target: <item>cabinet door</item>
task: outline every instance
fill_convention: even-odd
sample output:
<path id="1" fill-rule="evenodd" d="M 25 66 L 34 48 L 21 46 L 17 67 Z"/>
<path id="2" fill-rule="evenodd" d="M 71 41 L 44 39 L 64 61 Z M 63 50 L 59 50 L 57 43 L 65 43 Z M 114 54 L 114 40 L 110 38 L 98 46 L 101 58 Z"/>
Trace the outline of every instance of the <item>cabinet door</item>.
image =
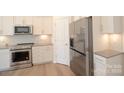
<path id="1" fill-rule="evenodd" d="M 115 16 L 114 19 L 114 33 L 119 33 L 120 34 L 123 30 L 123 20 L 122 22 L 123 17 L 119 16 Z"/>
<path id="2" fill-rule="evenodd" d="M 113 21 L 114 21 L 112 16 L 102 16 L 101 19 L 101 28 L 103 33 L 113 33 L 114 31 L 113 24 L 114 26 Z"/>
<path id="3" fill-rule="evenodd" d="M 117 33 L 121 33 L 122 31 L 122 17 L 118 16 L 102 16 L 101 19 L 101 28 L 102 32 L 106 34 L 109 34 L 114 33 L 112 34 Z"/>
<path id="4" fill-rule="evenodd" d="M 107 74 L 106 71 L 106 65 L 101 63 L 101 62 L 96 61 L 94 64 L 94 75 L 97 76 L 105 76 Z"/>
<path id="5" fill-rule="evenodd" d="M 107 69 L 106 59 L 100 56 L 94 55 L 94 75 L 97 76 L 103 76 L 107 75 L 106 69 Z"/>
<path id="6" fill-rule="evenodd" d="M 32 47 L 32 54 L 33 64 L 39 64 L 43 61 L 41 59 L 40 61 L 40 56 L 41 58 L 40 53 L 40 48 L 38 47 Z"/>
<path id="7" fill-rule="evenodd" d="M 43 29 L 42 22 L 42 17 L 38 16 L 34 17 L 33 18 L 33 34 L 36 35 L 42 34 L 42 30 L 43 32 L 42 27 Z"/>
<path id="8" fill-rule="evenodd" d="M 14 16 L 14 24 L 18 26 L 19 25 L 23 25 L 24 24 L 24 20 L 23 16 Z"/>
<path id="9" fill-rule="evenodd" d="M 0 15 L 0 35 L 4 34 L 3 33 L 2 26 L 2 17 Z"/>
<path id="10" fill-rule="evenodd" d="M 107 62 L 107 75 L 112 76 L 118 76 L 123 75 L 123 55 L 121 54 L 116 56 L 115 56 L 108 59 Z"/>
<path id="11" fill-rule="evenodd" d="M 0 61 L 1 59 L 0 64 L 0 70 L 4 70 L 9 68 L 10 66 L 10 54 L 9 49 L 3 49 L 1 50 L 0 51 Z"/>
<path id="12" fill-rule="evenodd" d="M 13 16 L 4 16 L 2 17 L 3 21 L 2 23 L 3 25 L 3 35 L 13 35 L 14 33 L 14 27 Z"/>
<path id="13" fill-rule="evenodd" d="M 44 54 L 44 62 L 52 62 L 53 58 L 53 47 L 51 46 L 44 46 L 43 48 L 42 46 L 42 50 Z"/>
<path id="14" fill-rule="evenodd" d="M 14 24 L 17 25 L 32 25 L 32 16 L 15 16 L 14 19 Z"/>
<path id="15" fill-rule="evenodd" d="M 42 21 L 43 29 L 43 33 L 41 34 L 52 34 L 52 29 L 53 31 L 52 24 L 53 26 L 52 21 L 52 17 L 42 17 Z"/>
<path id="16" fill-rule="evenodd" d="M 40 64 L 50 62 L 52 62 L 53 58 L 53 51 L 52 53 L 53 49 L 52 51 L 52 46 L 36 46 L 38 47 L 33 47 L 32 49 L 33 59 L 33 63 L 36 64 Z"/>
<path id="17" fill-rule="evenodd" d="M 28 25 L 32 26 L 32 16 L 24 16 L 24 25 Z"/>

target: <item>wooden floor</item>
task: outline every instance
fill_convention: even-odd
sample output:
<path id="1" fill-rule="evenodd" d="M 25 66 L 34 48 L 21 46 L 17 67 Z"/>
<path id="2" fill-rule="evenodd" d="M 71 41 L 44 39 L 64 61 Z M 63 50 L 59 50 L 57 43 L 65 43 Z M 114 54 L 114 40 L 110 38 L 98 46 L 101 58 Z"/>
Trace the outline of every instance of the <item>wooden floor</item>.
<path id="1" fill-rule="evenodd" d="M 0 76 L 74 76 L 74 74 L 70 69 L 69 67 L 61 64 L 57 64 L 49 63 L 47 64 L 37 65 L 32 67 L 18 70 L 8 71 L 0 72 Z"/>

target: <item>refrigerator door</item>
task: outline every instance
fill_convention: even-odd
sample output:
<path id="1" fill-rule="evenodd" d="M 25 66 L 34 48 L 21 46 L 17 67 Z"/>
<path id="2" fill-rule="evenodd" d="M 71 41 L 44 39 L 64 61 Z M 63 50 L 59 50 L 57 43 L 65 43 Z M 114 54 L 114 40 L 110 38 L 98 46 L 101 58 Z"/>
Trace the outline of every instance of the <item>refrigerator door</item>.
<path id="1" fill-rule="evenodd" d="M 92 25 L 92 17 L 89 17 L 88 20 L 88 35 L 87 33 L 88 37 L 87 35 L 88 39 L 88 42 L 87 40 L 88 46 L 87 48 L 86 46 L 87 50 L 86 53 L 87 51 L 87 63 L 89 67 L 88 66 L 89 70 L 88 68 L 88 74 L 93 76 L 94 74 L 94 70 L 93 57 L 93 38 Z"/>
<path id="2" fill-rule="evenodd" d="M 88 46 L 87 40 L 88 42 L 88 36 L 87 38 L 88 34 L 87 36 L 88 32 L 88 19 L 87 18 L 83 18 L 79 20 L 74 23 L 75 24 L 74 27 L 74 49 L 76 49 L 76 50 L 81 52 L 85 54 L 86 54 L 86 49 Z"/>
<path id="3" fill-rule="evenodd" d="M 83 18 L 73 23 L 74 25 L 74 36 L 73 34 L 74 38 L 73 37 L 74 41 L 73 48 L 71 48 L 71 61 L 70 66 L 73 72 L 77 75 L 82 75 L 86 76 L 87 75 L 91 75 L 92 63 L 93 52 L 91 51 L 93 50 L 92 46 L 93 48 L 92 43 L 92 18 L 88 17 L 90 18 Z"/>

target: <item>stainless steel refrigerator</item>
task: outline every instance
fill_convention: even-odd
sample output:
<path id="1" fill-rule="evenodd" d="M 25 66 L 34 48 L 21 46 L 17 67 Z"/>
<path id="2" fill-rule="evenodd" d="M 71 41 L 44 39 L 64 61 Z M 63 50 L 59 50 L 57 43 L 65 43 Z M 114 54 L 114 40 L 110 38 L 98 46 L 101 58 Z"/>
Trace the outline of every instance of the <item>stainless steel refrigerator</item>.
<path id="1" fill-rule="evenodd" d="M 74 22 L 70 23 L 69 27 L 70 35 L 70 59 L 71 57 L 70 67 L 75 74 L 78 75 L 84 76 L 93 75 L 93 46 L 92 31 L 92 17 L 84 17 L 86 18 L 81 18 L 81 19 Z"/>

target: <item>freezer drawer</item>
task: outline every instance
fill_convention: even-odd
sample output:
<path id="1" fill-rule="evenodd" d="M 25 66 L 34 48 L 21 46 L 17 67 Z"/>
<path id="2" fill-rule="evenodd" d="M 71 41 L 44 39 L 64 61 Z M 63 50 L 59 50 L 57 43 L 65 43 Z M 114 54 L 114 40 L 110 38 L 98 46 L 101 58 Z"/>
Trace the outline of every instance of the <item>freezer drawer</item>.
<path id="1" fill-rule="evenodd" d="M 71 51 L 72 54 L 71 55 L 73 54 L 73 56 L 71 56 L 71 60 L 70 65 L 71 70 L 77 75 L 86 75 L 86 56 L 83 55 L 79 53 L 72 50 Z"/>

